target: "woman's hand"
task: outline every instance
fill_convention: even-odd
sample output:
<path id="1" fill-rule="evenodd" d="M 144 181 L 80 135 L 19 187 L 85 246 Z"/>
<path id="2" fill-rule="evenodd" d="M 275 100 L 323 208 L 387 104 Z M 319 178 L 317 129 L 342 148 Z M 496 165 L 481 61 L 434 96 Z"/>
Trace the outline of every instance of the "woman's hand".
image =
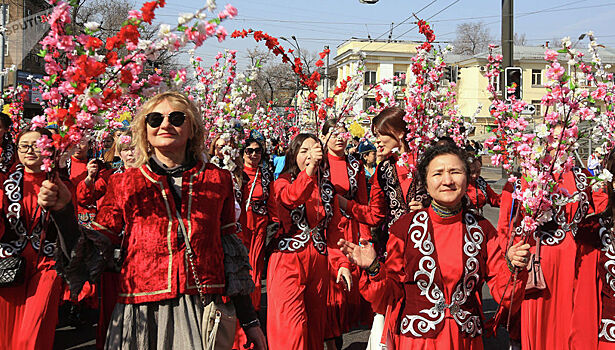
<path id="1" fill-rule="evenodd" d="M 42 207 L 52 211 L 58 211 L 62 209 L 71 202 L 72 198 L 71 193 L 64 183 L 56 176 L 53 182 L 48 180 L 43 181 L 38 196 L 38 204 Z"/>
<path id="2" fill-rule="evenodd" d="M 526 268 L 529 262 L 530 255 L 529 248 L 530 250 L 530 245 L 526 243 L 524 245 L 522 241 L 519 242 L 510 247 L 507 253 L 507 256 L 512 265 L 519 268 Z"/>
<path id="3" fill-rule="evenodd" d="M 423 209 L 423 206 L 421 202 L 420 201 L 412 200 L 412 201 L 408 203 L 409 209 L 412 211 Z"/>
<path id="4" fill-rule="evenodd" d="M 340 284 L 340 281 L 343 281 L 345 285 L 345 289 L 349 292 L 351 291 L 352 285 L 352 278 L 351 273 L 349 269 L 345 267 L 340 267 L 338 270 L 337 278 L 336 279 L 336 283 Z"/>
<path id="5" fill-rule="evenodd" d="M 364 239 L 360 239 L 360 245 L 358 245 L 340 238 L 338 242 L 340 249 L 348 258 L 351 262 L 355 264 L 361 268 L 366 269 L 372 264 L 376 258 L 377 254 L 372 244 L 368 241 Z"/>
<path id="6" fill-rule="evenodd" d="M 318 166 L 323 157 L 322 146 L 321 148 L 320 143 L 316 142 L 311 148 L 308 152 L 306 171 L 309 176 L 314 176 L 315 170 Z"/>
<path id="7" fill-rule="evenodd" d="M 255 350 L 267 350 L 267 342 L 263 332 L 260 326 L 254 326 L 256 327 L 251 327 L 245 330 L 246 337 L 248 342 L 243 347 L 247 349 L 253 344 Z"/>
<path id="8" fill-rule="evenodd" d="M 88 162 L 87 167 L 87 176 L 84 180 L 86 186 L 90 187 L 93 183 L 97 173 L 98 173 L 99 167 L 96 159 L 92 159 Z"/>

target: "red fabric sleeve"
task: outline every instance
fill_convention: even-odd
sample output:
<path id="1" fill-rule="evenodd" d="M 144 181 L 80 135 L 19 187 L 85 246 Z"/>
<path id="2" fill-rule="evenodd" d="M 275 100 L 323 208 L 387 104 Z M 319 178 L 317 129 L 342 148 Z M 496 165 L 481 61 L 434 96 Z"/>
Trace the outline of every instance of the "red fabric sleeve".
<path id="1" fill-rule="evenodd" d="M 296 179 L 292 182 L 287 177 L 280 176 L 274 185 L 275 191 L 277 194 L 277 198 L 280 202 L 280 204 L 291 210 L 303 204 L 305 204 L 312 194 L 312 192 L 317 190 L 316 176 L 309 177 L 305 171 L 300 172 Z"/>
<path id="2" fill-rule="evenodd" d="M 577 286 L 573 293 L 572 327 L 569 338 L 569 349 L 597 349 L 600 319 L 600 281 L 598 277 L 598 261 L 600 254 L 600 250 L 596 249 L 590 245 L 580 243 L 577 247 L 577 269 L 575 285 Z"/>
<path id="3" fill-rule="evenodd" d="M 342 221 L 342 217 L 337 199 L 337 197 L 334 197 L 333 210 L 333 215 L 327 227 L 326 236 L 329 258 L 331 264 L 336 270 L 336 275 L 338 270 L 342 267 L 350 268 L 351 265 L 348 259 L 341 251 L 337 243 L 342 238 L 344 238 L 345 229 L 341 225 Z"/>
<path id="4" fill-rule="evenodd" d="M 497 231 L 502 249 L 503 251 L 507 246 L 510 235 L 511 223 L 511 219 L 512 196 L 512 192 L 514 188 L 510 182 L 507 182 L 503 189 L 502 193 L 500 197 L 500 207 L 498 220 L 497 227 Z M 513 210 L 512 215 L 515 215 Z"/>
<path id="5" fill-rule="evenodd" d="M 100 176 L 92 185 L 88 186 L 85 184 L 85 180 L 82 180 L 77 186 L 76 192 L 78 205 L 85 207 L 96 203 L 106 192 L 107 185 L 107 181 L 106 177 Z"/>
<path id="6" fill-rule="evenodd" d="M 387 305 L 393 305 L 403 297 L 403 290 L 402 283 L 406 278 L 404 268 L 405 240 L 404 238 L 408 231 L 409 221 L 408 216 L 400 218 L 390 229 L 390 235 L 387 244 L 387 258 L 379 273 L 375 276 L 370 276 L 366 273 L 361 274 L 360 289 L 360 293 L 366 300 L 372 304 L 372 308 L 377 312 L 382 313 L 387 309 Z"/>
<path id="7" fill-rule="evenodd" d="M 274 181 L 272 181 L 269 185 L 269 196 L 267 200 L 267 209 L 270 223 L 271 222 L 280 222 L 277 211 L 277 205 L 274 193 Z"/>
<path id="8" fill-rule="evenodd" d="M 508 268 L 505 257 L 505 252 L 500 245 L 496 230 L 487 220 L 483 220 L 479 223 L 485 234 L 487 241 L 486 278 L 491 294 L 496 302 L 501 303 L 504 308 L 511 309 L 511 297 L 514 286 L 511 282 L 506 290 L 506 286 L 511 276 L 511 272 Z M 514 288 L 514 292 L 512 310 L 513 313 L 519 310 L 524 296 L 525 286 L 528 276 L 527 269 L 521 269 L 518 275 Z"/>
<path id="9" fill-rule="evenodd" d="M 124 188 L 124 181 L 111 181 L 103 198 L 101 205 L 99 206 L 95 221 L 92 222 L 92 227 L 109 237 L 113 244 L 121 244 L 119 236 L 125 225 L 123 208 L 119 207 L 124 203 L 123 194 L 126 192 Z"/>
<path id="10" fill-rule="evenodd" d="M 346 212 L 355 219 L 361 223 L 370 226 L 376 226 L 382 223 L 385 218 L 388 208 L 384 193 L 380 186 L 376 178 L 372 183 L 369 204 L 365 205 L 354 201 L 348 201 Z M 369 231 L 364 237 L 370 237 Z"/>
<path id="11" fill-rule="evenodd" d="M 224 201 L 221 211 L 220 215 L 221 233 L 222 236 L 230 234 L 235 234 L 237 231 L 235 216 L 235 202 L 232 178 L 232 176 L 230 172 L 226 170 L 222 170 L 221 180 L 223 186 L 218 190 L 225 192 Z"/>
<path id="12" fill-rule="evenodd" d="M 368 204 L 368 200 L 367 185 L 366 180 L 365 171 L 363 166 L 361 166 L 358 175 L 357 174 L 358 180 L 358 185 L 356 197 L 356 202 L 359 204 L 364 205 Z M 369 225 L 363 223 L 359 223 L 359 237 L 367 239 L 371 238 L 371 233 Z"/>
<path id="13" fill-rule="evenodd" d="M 496 193 L 487 183 L 487 190 L 488 200 L 489 204 L 493 207 L 500 207 L 501 197 L 501 195 Z"/>

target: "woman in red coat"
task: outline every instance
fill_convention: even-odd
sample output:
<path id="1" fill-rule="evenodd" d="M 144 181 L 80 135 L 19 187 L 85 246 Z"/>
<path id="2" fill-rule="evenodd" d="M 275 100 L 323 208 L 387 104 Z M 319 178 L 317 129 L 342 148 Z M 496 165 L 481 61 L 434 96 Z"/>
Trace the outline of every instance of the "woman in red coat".
<path id="1" fill-rule="evenodd" d="M 47 174 L 40 169 L 44 158 L 35 142 L 42 136 L 53 137 L 47 129 L 26 129 L 17 139 L 17 151 L 20 161 L 7 173 L 2 185 L 2 211 L 4 219 L 0 221 L 0 259 L 13 259 L 18 256 L 24 259 L 23 279 L 10 286 L 0 287 L 0 349 L 51 349 L 53 345 L 59 305 L 62 294 L 62 286 L 61 279 L 54 269 L 55 262 L 53 258 L 57 234 L 54 225 L 45 224 L 44 214 L 37 204 L 37 194 Z M 71 192 L 67 190 L 68 198 L 72 197 Z M 66 181 L 66 186 L 71 187 L 70 182 Z"/>
<path id="2" fill-rule="evenodd" d="M 325 337 L 328 349 L 342 349 L 342 335 L 361 322 L 361 311 L 362 306 L 360 294 L 357 288 L 360 276 L 358 269 L 354 268 L 350 271 L 343 268 L 336 271 L 334 267 L 330 266 L 331 273 L 327 307 L 327 325 Z M 365 173 L 361 161 L 350 154 L 346 156 L 345 151 L 348 142 L 347 131 L 343 126 L 339 126 L 336 120 L 326 120 L 322 130 L 322 138 L 326 141 L 327 155 L 331 177 L 331 181 L 335 188 L 337 194 L 348 200 L 352 200 L 362 205 L 367 205 L 367 189 Z M 343 211 L 340 226 L 344 231 L 344 239 L 358 244 L 359 237 L 370 238 L 371 234 L 368 226 L 358 222 Z M 371 311 L 367 305 L 366 310 L 371 318 Z"/>
<path id="3" fill-rule="evenodd" d="M 388 255 L 384 264 L 379 261 L 375 248 L 367 241 L 363 239 L 360 246 L 341 239 L 340 245 L 349 258 L 368 273 L 366 284 L 363 295 L 374 304 L 382 304 L 392 306 L 387 325 L 393 325 L 393 330 L 387 330 L 386 341 L 387 349 L 482 349 L 483 320 L 479 295 L 483 282 L 487 282 L 496 301 L 508 306 L 510 299 L 510 288 L 505 297 L 503 294 L 513 266 L 521 268 L 521 274 L 515 290 L 518 298 L 523 294 L 523 282 L 527 277 L 525 270 L 529 257 L 529 245 L 519 243 L 508 249 L 505 257 L 499 245 L 496 232 L 489 221 L 468 211 L 462 200 L 465 195 L 469 173 L 465 152 L 456 147 L 445 145 L 432 147 L 425 152 L 418 166 L 418 173 L 432 199 L 430 207 L 403 215 L 391 228 L 387 249 Z"/>
<path id="4" fill-rule="evenodd" d="M 397 107 L 391 107 L 384 110 L 372 120 L 372 131 L 377 138 L 376 145 L 378 156 L 384 159 L 378 164 L 371 188 L 369 205 L 364 205 L 352 200 L 347 200 L 342 196 L 338 196 L 340 205 L 348 215 L 361 223 L 374 227 L 371 240 L 375 245 L 377 251 L 382 261 L 384 261 L 389 228 L 404 214 L 427 206 L 429 201 L 428 197 L 414 178 L 405 165 L 399 164 L 395 149 L 406 153 L 409 149 L 405 137 L 407 126 L 404 120 L 405 111 Z M 375 314 L 369 342 L 368 349 L 376 349 L 381 339 L 386 310 L 372 304 L 372 308 Z M 409 160 L 414 163 L 414 159 Z"/>
<path id="5" fill-rule="evenodd" d="M 274 184 L 275 199 L 281 226 L 272 244 L 274 250 L 269 259 L 267 275 L 267 330 L 270 349 L 323 349 L 326 323 L 326 303 L 329 278 L 327 254 L 336 270 L 349 267 L 349 262 L 340 252 L 335 242 L 344 236 L 339 227 L 340 212 L 335 195 L 335 190 L 329 179 L 329 170 L 323 156 L 322 147 L 315 135 L 302 133 L 296 136 L 289 146 L 283 171 Z"/>
<path id="6" fill-rule="evenodd" d="M 134 142 L 140 150 L 139 167 L 126 170 L 116 181 L 110 182 L 93 226 L 116 245 L 123 244 L 124 257 L 119 280 L 119 295 L 107 334 L 106 349 L 137 347 L 143 349 L 165 348 L 182 349 L 201 349 L 208 334 L 201 334 L 204 306 L 228 296 L 235 306 L 237 316 L 249 339 L 260 349 L 266 348 L 265 340 L 249 297 L 254 285 L 249 275 L 249 265 L 246 251 L 237 235 L 231 174 L 213 164 L 203 162 L 203 124 L 197 106 L 184 95 L 176 92 L 166 92 L 155 96 L 143 105 L 133 121 Z M 39 195 L 39 204 L 56 211 L 56 221 L 66 239 L 77 222 L 69 220 L 72 206 L 61 184 L 46 181 Z M 87 256 L 78 244 L 73 253 L 66 254 L 71 258 L 69 267 L 85 264 L 97 256 Z M 67 268 L 69 280 L 72 269 Z"/>
<path id="7" fill-rule="evenodd" d="M 608 196 L 608 203 L 606 209 L 598 214 L 588 217 L 581 222 L 575 240 L 577 241 L 576 286 L 574 296 L 570 336 L 568 345 L 570 349 L 615 349 L 615 285 L 613 281 L 615 261 L 615 237 L 614 233 L 615 211 L 615 192 L 613 180 L 606 182 L 606 192 Z M 615 152 L 612 151 L 607 158 L 605 168 L 612 173 L 615 172 Z"/>
<path id="8" fill-rule="evenodd" d="M 275 213 L 276 207 L 273 194 L 273 172 L 269 165 L 263 140 L 252 138 L 248 138 L 245 143 L 245 147 L 242 151 L 244 178 L 250 179 L 243 184 L 241 207 L 242 212 L 240 217 L 241 231 L 239 235 L 248 250 L 250 264 L 252 268 L 251 273 L 252 279 L 255 285 L 255 291 L 250 295 L 256 311 L 260 311 L 261 299 L 262 277 L 265 261 L 265 245 L 268 224 L 277 220 Z M 238 328 L 235 339 L 234 349 L 244 350 L 242 346 L 245 342 L 245 336 L 242 330 Z"/>

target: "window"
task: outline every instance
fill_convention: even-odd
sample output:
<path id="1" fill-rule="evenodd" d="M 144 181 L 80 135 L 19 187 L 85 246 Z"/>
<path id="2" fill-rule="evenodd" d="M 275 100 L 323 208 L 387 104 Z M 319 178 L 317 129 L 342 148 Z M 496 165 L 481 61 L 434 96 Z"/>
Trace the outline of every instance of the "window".
<path id="1" fill-rule="evenodd" d="M 532 86 L 538 86 L 542 85 L 542 71 L 539 69 L 532 69 Z"/>
<path id="2" fill-rule="evenodd" d="M 496 91 L 498 95 L 501 95 L 500 83 L 501 77 L 502 79 L 502 74 L 501 74 L 497 77 L 493 77 L 489 78 L 490 84 L 494 86 Z"/>
<path id="3" fill-rule="evenodd" d="M 406 86 L 406 78 L 403 79 L 397 82 L 394 82 L 394 86 Z M 406 72 L 405 72 L 397 71 L 399 72 L 394 72 L 394 77 L 401 77 L 402 75 L 406 75 Z"/>
<path id="4" fill-rule="evenodd" d="M 368 85 L 367 86 L 371 85 L 376 84 L 376 71 L 366 71 L 364 74 L 364 85 Z"/>
<path id="5" fill-rule="evenodd" d="M 368 108 L 371 106 L 376 106 L 376 102 L 375 98 L 364 98 L 363 103 L 363 107 L 364 111 L 368 111 Z"/>
<path id="6" fill-rule="evenodd" d="M 535 107 L 535 111 L 533 115 L 535 118 L 540 117 L 542 116 L 541 109 L 541 100 L 532 100 L 531 103 Z"/>

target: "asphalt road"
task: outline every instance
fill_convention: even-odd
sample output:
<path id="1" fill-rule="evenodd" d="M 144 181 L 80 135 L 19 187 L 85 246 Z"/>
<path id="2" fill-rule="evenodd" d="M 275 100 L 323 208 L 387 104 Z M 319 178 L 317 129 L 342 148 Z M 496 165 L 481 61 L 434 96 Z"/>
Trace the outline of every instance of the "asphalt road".
<path id="1" fill-rule="evenodd" d="M 67 349 L 81 349 L 86 350 L 96 349 L 95 344 L 96 328 L 95 323 L 97 319 L 95 312 L 90 312 L 85 315 L 86 324 L 78 328 L 65 325 L 66 314 L 65 310 L 61 310 L 60 317 L 60 324 L 56 331 L 56 336 L 54 346 L 54 350 Z M 354 350 L 365 349 L 369 335 L 369 327 L 354 330 L 344 335 L 343 349 Z M 502 185 L 501 176 L 501 170 L 497 168 L 484 167 L 482 171 L 482 175 L 498 194 L 501 190 Z M 505 329 L 499 329 L 498 334 L 496 338 L 484 338 L 485 349 L 508 349 L 508 336 Z M 486 286 L 483 287 L 483 309 L 486 317 L 489 318 L 493 316 L 497 305 L 493 300 Z M 484 210 L 484 216 L 496 227 L 499 209 L 487 206 Z M 265 288 L 263 288 L 263 302 L 261 316 L 262 324 L 266 324 L 266 301 Z"/>

